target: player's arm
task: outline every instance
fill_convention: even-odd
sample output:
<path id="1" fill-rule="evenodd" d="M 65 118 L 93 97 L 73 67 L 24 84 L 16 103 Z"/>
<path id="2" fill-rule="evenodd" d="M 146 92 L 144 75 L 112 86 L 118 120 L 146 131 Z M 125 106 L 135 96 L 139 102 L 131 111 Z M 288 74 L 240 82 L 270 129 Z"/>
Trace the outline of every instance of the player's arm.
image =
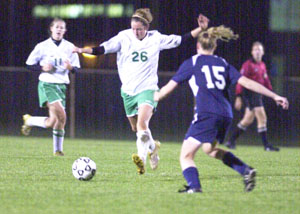
<path id="1" fill-rule="evenodd" d="M 32 52 L 30 54 L 26 62 L 26 68 L 30 70 L 36 72 L 34 71 L 39 71 L 49 72 L 53 70 L 53 66 L 50 64 L 46 64 L 42 66 L 39 63 L 41 59 L 42 52 L 42 48 L 40 44 L 36 45 Z"/>
<path id="2" fill-rule="evenodd" d="M 182 36 L 182 39 L 181 44 L 192 39 L 197 38 L 201 31 L 205 30 L 206 29 L 207 29 L 209 21 L 209 19 L 205 16 L 201 14 L 200 14 L 198 18 L 197 17 L 198 27 L 187 33 Z"/>
<path id="3" fill-rule="evenodd" d="M 99 45 L 101 46 L 90 48 L 92 47 L 80 48 L 79 48 L 75 46 L 73 49 L 73 53 L 85 53 L 95 55 L 99 55 L 111 53 L 117 53 L 121 48 L 121 42 L 124 38 L 122 33 L 119 33 L 119 34 L 113 37 L 107 41 Z"/>
<path id="4" fill-rule="evenodd" d="M 105 48 L 102 46 L 94 47 L 90 48 L 92 47 L 80 48 L 75 46 L 73 49 L 73 53 L 85 53 L 95 55 L 101 55 L 105 53 Z"/>
<path id="5" fill-rule="evenodd" d="M 167 84 L 160 89 L 160 91 L 155 92 L 154 95 L 154 100 L 157 102 L 165 98 L 170 94 L 172 93 L 170 92 L 173 92 L 178 85 L 178 83 L 173 80 L 170 80 Z"/>
<path id="6" fill-rule="evenodd" d="M 264 79 L 264 86 L 268 88 L 269 90 L 273 90 L 272 85 L 267 73 L 267 71 L 266 69 L 263 77 Z"/>
<path id="7" fill-rule="evenodd" d="M 175 90 L 175 89 L 178 85 L 179 84 L 190 79 L 192 75 L 192 68 L 191 70 L 192 64 L 192 59 L 189 59 L 182 63 L 175 75 L 172 78 L 165 86 L 160 89 L 160 91 L 155 93 L 154 95 L 154 99 L 155 101 L 159 101 L 167 97 L 171 92 Z"/>
<path id="8" fill-rule="evenodd" d="M 242 85 L 244 87 L 255 92 L 269 97 L 273 99 L 277 104 L 282 106 L 283 109 L 288 109 L 289 104 L 287 98 L 283 97 L 280 96 L 268 89 L 262 85 L 244 76 L 243 76 L 238 79 L 238 83 Z"/>

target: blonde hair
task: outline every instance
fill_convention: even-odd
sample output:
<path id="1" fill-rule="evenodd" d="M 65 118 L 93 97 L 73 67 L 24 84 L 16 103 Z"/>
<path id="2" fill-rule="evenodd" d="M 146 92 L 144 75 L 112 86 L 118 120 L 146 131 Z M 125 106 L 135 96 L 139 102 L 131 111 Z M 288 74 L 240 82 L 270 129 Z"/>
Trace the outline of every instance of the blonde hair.
<path id="1" fill-rule="evenodd" d="M 145 26 L 150 26 L 148 25 L 152 22 L 153 18 L 152 14 L 151 13 L 149 8 L 139 8 L 141 9 L 137 9 L 132 16 L 132 20 L 138 21 L 142 22 Z"/>
<path id="2" fill-rule="evenodd" d="M 198 41 L 201 45 L 203 49 L 208 50 L 214 50 L 217 46 L 217 40 L 221 40 L 227 42 L 234 38 L 234 40 L 238 39 L 239 35 L 234 33 L 231 29 L 222 25 L 217 27 L 212 27 L 200 33 L 198 37 Z"/>

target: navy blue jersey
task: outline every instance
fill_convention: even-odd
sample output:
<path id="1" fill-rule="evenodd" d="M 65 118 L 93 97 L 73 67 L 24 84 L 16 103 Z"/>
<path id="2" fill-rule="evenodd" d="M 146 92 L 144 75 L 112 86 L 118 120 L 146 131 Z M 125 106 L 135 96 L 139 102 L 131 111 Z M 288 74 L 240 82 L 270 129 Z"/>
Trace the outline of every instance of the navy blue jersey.
<path id="1" fill-rule="evenodd" d="M 188 80 L 194 76 L 196 84 L 198 88 L 196 96 L 196 105 L 197 109 L 196 112 L 199 116 L 202 113 L 212 113 L 231 118 L 233 117 L 231 105 L 229 99 L 229 93 L 228 89 L 231 84 L 235 84 L 242 75 L 232 66 L 226 62 L 223 58 L 213 55 L 196 55 L 182 63 L 176 74 L 173 76 L 172 80 L 173 80 L 180 84 L 181 83 Z"/>

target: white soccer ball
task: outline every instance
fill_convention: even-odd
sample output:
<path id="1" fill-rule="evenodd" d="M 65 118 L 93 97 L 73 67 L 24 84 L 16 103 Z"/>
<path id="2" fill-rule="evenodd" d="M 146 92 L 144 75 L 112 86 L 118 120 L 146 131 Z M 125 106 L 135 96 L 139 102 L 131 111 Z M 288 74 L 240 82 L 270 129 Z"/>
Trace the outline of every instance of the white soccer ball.
<path id="1" fill-rule="evenodd" d="M 87 181 L 92 179 L 96 173 L 96 165 L 94 161 L 87 157 L 80 157 L 79 159 L 75 160 L 72 166 L 72 172 L 75 178 L 79 180 Z"/>

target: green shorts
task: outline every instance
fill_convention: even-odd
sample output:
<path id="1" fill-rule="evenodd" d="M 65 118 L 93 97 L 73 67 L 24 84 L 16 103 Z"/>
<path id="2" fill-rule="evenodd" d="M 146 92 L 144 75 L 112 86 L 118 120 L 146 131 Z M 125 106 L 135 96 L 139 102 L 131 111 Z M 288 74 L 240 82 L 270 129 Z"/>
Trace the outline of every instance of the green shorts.
<path id="1" fill-rule="evenodd" d="M 65 84 L 49 83 L 41 81 L 39 81 L 38 87 L 39 103 L 40 107 L 47 107 L 47 102 L 50 104 L 59 101 L 61 101 L 62 104 L 65 109 L 66 101 L 66 86 Z"/>
<path id="2" fill-rule="evenodd" d="M 154 101 L 154 94 L 155 90 L 146 90 L 136 95 L 132 96 L 127 94 L 121 89 L 121 95 L 123 99 L 124 106 L 127 117 L 131 117 L 137 115 L 138 113 L 138 109 L 140 105 L 145 104 L 151 106 L 155 111 L 155 107 L 156 109 L 158 103 Z"/>

